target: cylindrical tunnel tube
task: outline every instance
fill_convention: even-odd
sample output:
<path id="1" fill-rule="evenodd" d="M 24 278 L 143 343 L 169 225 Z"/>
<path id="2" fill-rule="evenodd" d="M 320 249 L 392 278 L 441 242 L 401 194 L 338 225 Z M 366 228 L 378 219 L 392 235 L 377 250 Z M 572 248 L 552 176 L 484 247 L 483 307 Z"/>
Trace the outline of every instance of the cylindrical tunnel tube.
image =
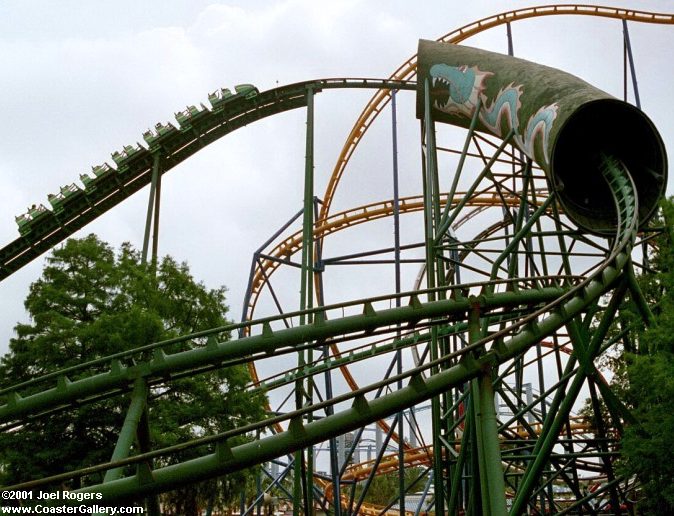
<path id="1" fill-rule="evenodd" d="M 665 190 L 667 178 L 667 159 L 663 142 L 654 125 L 642 111 L 592 86 L 578 77 L 556 69 L 509 56 L 464 46 L 420 40 L 418 58 L 417 117 L 422 118 L 424 114 L 424 86 L 427 81 L 430 88 L 432 116 L 437 121 L 468 127 L 479 103 L 480 107 L 477 129 L 503 138 L 514 128 L 513 143 L 544 170 L 557 194 L 564 213 L 579 227 L 596 234 L 611 233 L 616 223 L 616 212 L 610 191 L 603 179 L 600 167 L 603 155 L 613 156 L 624 163 L 632 176 L 638 194 L 640 225 L 644 225 L 654 213 Z"/>

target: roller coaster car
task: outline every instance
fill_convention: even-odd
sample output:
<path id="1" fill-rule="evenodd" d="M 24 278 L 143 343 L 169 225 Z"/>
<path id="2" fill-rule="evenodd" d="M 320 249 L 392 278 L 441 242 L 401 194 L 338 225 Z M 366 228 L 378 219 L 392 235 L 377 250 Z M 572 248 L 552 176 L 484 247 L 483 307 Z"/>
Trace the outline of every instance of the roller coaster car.
<path id="1" fill-rule="evenodd" d="M 123 153 L 116 151 L 115 151 L 110 155 L 117 166 L 119 168 L 124 161 L 126 157 Z"/>
<path id="2" fill-rule="evenodd" d="M 95 181 L 95 178 L 93 178 L 87 174 L 86 173 L 84 174 L 80 174 L 80 180 L 86 189 L 89 190 L 93 189 L 95 187 L 91 184 Z"/>
<path id="3" fill-rule="evenodd" d="M 130 157 L 135 154 L 141 150 L 141 148 L 139 144 L 135 147 L 131 145 L 127 145 L 123 148 L 125 153 L 127 157 Z"/>
<path id="4" fill-rule="evenodd" d="M 111 155 L 114 162 L 116 163 L 118 172 L 124 172 L 127 167 L 128 160 L 138 153 L 143 149 L 140 144 L 136 144 L 136 146 L 128 145 L 124 146 L 123 151 L 119 152 L 115 151 Z"/>
<path id="5" fill-rule="evenodd" d="M 64 203 L 70 198 L 80 192 L 82 191 L 75 183 L 69 185 L 63 186 L 57 194 L 48 194 L 48 200 L 53 208 L 53 213 L 57 214 L 63 211 L 64 207 Z"/>
<path id="6" fill-rule="evenodd" d="M 179 122 L 181 130 L 186 130 L 192 127 L 193 123 L 209 113 L 211 113 L 206 106 L 205 107 L 202 102 L 199 109 L 195 106 L 188 106 L 186 110 L 179 112 L 175 113 L 175 119 Z"/>
<path id="7" fill-rule="evenodd" d="M 254 85 L 250 84 L 242 84 L 234 86 L 237 96 L 237 97 L 242 96 L 246 99 L 251 99 L 258 95 L 259 91 Z"/>
<path id="8" fill-rule="evenodd" d="M 103 165 L 92 166 L 92 172 L 94 176 L 93 178 L 87 174 L 81 174 L 80 179 L 84 186 L 87 191 L 91 191 L 95 189 L 98 182 L 101 178 L 111 174 L 114 170 L 106 163 L 101 164 Z"/>
<path id="9" fill-rule="evenodd" d="M 15 218 L 18 228 L 20 235 L 24 235 L 30 232 L 29 222 L 30 224 L 31 220 L 27 213 L 16 216 Z"/>
<path id="10" fill-rule="evenodd" d="M 177 120 L 181 127 L 186 124 L 189 119 L 189 111 L 184 111 L 186 112 L 176 112 L 174 115 L 176 120 Z"/>
<path id="11" fill-rule="evenodd" d="M 222 88 L 218 91 L 213 92 L 208 95 L 208 99 L 211 105 L 214 110 L 218 109 L 221 106 L 230 98 L 234 96 L 230 90 L 226 88 Z"/>
<path id="12" fill-rule="evenodd" d="M 112 168 L 106 163 L 101 164 L 103 165 L 92 166 L 92 171 L 96 179 L 98 179 L 112 172 Z"/>
<path id="13" fill-rule="evenodd" d="M 198 108 L 194 106 L 189 106 L 188 109 L 191 117 L 194 118 L 208 111 L 206 107 L 202 104 L 200 104 L 201 109 Z"/>
<path id="14" fill-rule="evenodd" d="M 27 213 L 15 217 L 21 237 L 27 235 L 31 230 L 34 223 L 52 213 L 43 204 L 36 205 L 34 204 L 29 208 Z"/>
<path id="15" fill-rule="evenodd" d="M 37 205 L 32 205 L 29 209 L 28 214 L 30 217 L 32 222 L 50 213 L 48 209 L 42 204 Z"/>
<path id="16" fill-rule="evenodd" d="M 222 109 L 224 105 L 236 99 L 249 99 L 253 98 L 259 94 L 259 90 L 254 86 L 250 84 L 241 84 L 234 87 L 236 93 L 234 94 L 228 88 L 222 88 L 208 95 L 208 99 L 214 111 L 218 111 Z"/>
<path id="17" fill-rule="evenodd" d="M 151 129 L 143 133 L 143 137 L 146 142 L 150 147 L 151 150 L 155 148 L 160 142 L 170 135 L 178 131 L 176 127 L 170 123 L 165 124 L 159 123 L 155 124 L 154 133 Z"/>

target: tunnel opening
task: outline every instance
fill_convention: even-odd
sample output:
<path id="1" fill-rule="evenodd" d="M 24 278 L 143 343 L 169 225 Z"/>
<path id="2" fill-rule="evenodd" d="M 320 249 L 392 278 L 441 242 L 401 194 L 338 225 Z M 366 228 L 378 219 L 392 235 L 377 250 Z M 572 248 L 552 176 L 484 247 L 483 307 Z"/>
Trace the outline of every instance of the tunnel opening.
<path id="1" fill-rule="evenodd" d="M 667 160 L 664 145 L 658 132 L 648 117 L 636 107 L 616 99 L 600 99 L 586 103 L 569 116 L 560 130 L 552 150 L 551 165 L 551 179 L 565 213 L 575 224 L 592 233 L 599 234 L 613 233 L 617 222 L 615 206 L 609 189 L 601 173 L 602 155 L 613 156 L 624 163 L 634 182 L 638 196 L 640 228 L 644 226 L 657 210 L 658 202 L 665 190 L 667 178 Z"/>

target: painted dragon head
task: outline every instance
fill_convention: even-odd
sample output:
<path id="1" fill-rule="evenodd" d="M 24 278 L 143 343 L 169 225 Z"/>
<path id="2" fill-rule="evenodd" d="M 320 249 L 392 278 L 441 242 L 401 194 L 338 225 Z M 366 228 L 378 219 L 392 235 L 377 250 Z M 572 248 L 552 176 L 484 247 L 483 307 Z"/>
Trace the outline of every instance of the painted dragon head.
<path id="1" fill-rule="evenodd" d="M 493 73 L 481 71 L 477 66 L 452 66 L 445 64 L 435 64 L 430 69 L 429 73 L 431 81 L 431 97 L 434 108 L 448 114 L 471 117 L 474 112 L 479 97 L 484 89 L 484 81 Z"/>

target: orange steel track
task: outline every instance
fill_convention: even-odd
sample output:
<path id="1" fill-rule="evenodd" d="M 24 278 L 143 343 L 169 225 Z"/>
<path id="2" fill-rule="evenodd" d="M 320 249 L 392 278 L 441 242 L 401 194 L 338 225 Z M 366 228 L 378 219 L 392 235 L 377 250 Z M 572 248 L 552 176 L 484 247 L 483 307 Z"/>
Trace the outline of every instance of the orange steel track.
<path id="1" fill-rule="evenodd" d="M 334 214 L 323 220 L 317 221 L 313 239 L 317 240 L 332 233 L 370 221 L 392 216 L 394 207 L 393 200 L 388 200 L 359 207 Z M 251 289 L 251 296 L 246 315 L 246 319 L 252 319 L 255 306 L 264 286 L 273 272 L 285 261 L 289 261 L 292 255 L 300 251 L 302 247 L 302 231 L 298 231 L 277 245 L 269 254 L 275 260 L 269 259 L 263 260 L 257 264 Z M 489 195 L 477 195 L 467 204 L 478 211 L 490 206 L 502 205 L 504 201 L 496 193 Z M 400 213 L 411 213 L 423 210 L 423 200 L 421 196 L 400 198 L 399 207 Z M 359 388 L 358 384 L 346 365 L 339 368 L 350 389 L 355 390 Z M 258 385 L 260 380 L 255 364 L 251 362 L 247 366 L 253 382 Z M 330 348 L 332 354 L 338 359 L 341 355 L 341 351 L 337 345 L 331 343 Z M 505 201 L 510 205 L 515 206 L 520 200 L 514 196 L 508 196 Z M 379 427 L 386 433 L 391 429 L 385 421 L 379 421 Z M 462 193 L 457 193 L 452 202 L 457 203 L 466 196 Z M 399 437 L 394 433 L 391 437 L 397 442 Z M 466 214 L 463 218 L 471 218 L 472 211 Z M 276 425 L 276 430 L 281 431 L 280 426 Z M 460 225 L 463 219 L 455 224 Z M 405 448 L 409 448 L 409 444 L 405 444 Z"/>
<path id="2" fill-rule="evenodd" d="M 555 15 L 581 15 L 657 24 L 674 24 L 674 15 L 600 6 L 566 4 L 564 5 L 550 5 L 520 9 L 506 12 L 488 17 L 461 27 L 441 37 L 437 41 L 457 44 L 479 33 L 498 26 L 525 19 Z M 364 134 L 390 100 L 391 91 L 386 90 L 378 90 L 365 107 L 350 132 L 338 158 L 324 195 L 319 219 L 326 219 L 336 190 L 347 164 Z M 416 53 L 399 67 L 389 78 L 397 80 L 411 80 L 416 76 Z"/>
<path id="3" fill-rule="evenodd" d="M 317 221 L 313 234 L 314 240 L 319 240 L 328 235 L 359 224 L 392 216 L 394 207 L 394 200 L 386 200 L 354 208 L 337 213 Z M 252 318 L 254 309 L 260 294 L 269 277 L 284 261 L 288 262 L 291 256 L 300 251 L 302 247 L 302 231 L 299 230 L 281 242 L 268 254 L 272 259 L 264 259 L 256 267 L 251 290 L 251 296 L 246 315 L 246 319 Z M 490 194 L 478 194 L 470 200 L 467 205 L 480 210 L 489 207 L 503 205 L 503 199 L 496 193 Z M 423 210 L 423 199 L 421 195 L 399 198 L 399 210 L 401 214 L 417 212 Z M 504 196 L 506 203 L 514 207 L 519 200 L 517 196 Z M 453 204 L 458 203 L 465 197 L 465 193 L 460 192 L 454 195 Z M 474 214 L 470 212 L 463 217 L 468 219 Z M 456 226 L 461 225 L 462 219 L 457 221 Z M 443 200 L 443 206 L 446 201 L 446 194 Z"/>
<path id="4" fill-rule="evenodd" d="M 429 445 L 405 450 L 403 463 L 405 468 L 416 467 L 427 467 L 432 464 L 433 456 L 433 447 Z M 367 479 L 375 468 L 375 460 L 370 460 L 349 466 L 339 481 L 360 483 Z M 394 453 L 383 457 L 376 469 L 375 475 L 379 475 L 397 472 L 400 466 L 398 454 Z M 586 421 L 580 416 L 570 418 L 577 422 L 570 423 L 569 428 L 574 435 L 585 434 L 593 430 L 592 424 Z M 373 504 L 363 504 L 360 509 L 359 514 L 367 515 L 382 514 L 383 508 Z M 328 481 L 317 482 L 324 490 L 326 498 L 331 499 L 332 495 L 333 484 Z M 519 436 L 524 438 L 530 434 L 519 426 L 515 429 Z M 541 423 L 532 423 L 531 427 L 535 433 L 539 433 L 542 427 Z M 342 506 L 348 507 L 348 498 L 342 494 Z M 567 426 L 563 431 L 567 432 Z M 459 447 L 457 444 L 457 452 Z"/>
<path id="5" fill-rule="evenodd" d="M 429 445 L 413 448 L 406 443 L 403 459 L 404 467 L 426 467 L 432 464 L 433 456 L 433 447 Z M 361 482 L 368 478 L 374 468 L 374 459 L 350 465 L 345 471 L 344 475 L 340 478 L 340 482 Z M 563 432 L 569 431 L 575 435 L 586 434 L 594 430 L 594 426 L 582 416 L 572 416 L 568 425 L 563 428 Z M 395 453 L 383 457 L 376 469 L 375 476 L 399 471 L 399 455 Z M 383 513 L 383 507 L 372 504 L 362 503 L 359 514 L 367 516 L 372 516 L 390 513 Z M 332 499 L 333 484 L 326 480 L 316 480 L 317 485 L 322 488 L 327 499 Z M 530 435 L 529 430 L 520 425 L 509 427 L 518 437 L 526 438 Z M 539 435 L 543 426 L 540 422 L 529 424 L 530 430 Z M 557 346 L 565 354 L 570 355 L 574 352 L 570 346 Z M 553 349 L 555 345 L 544 340 L 541 344 L 544 348 Z M 348 507 L 349 501 L 346 495 L 341 496 L 343 507 Z M 606 382 L 604 376 L 598 371 L 598 381 Z M 405 513 L 413 514 L 412 510 Z M 396 511 L 390 514 L 398 514 Z"/>
<path id="6" fill-rule="evenodd" d="M 314 230 L 314 240 L 319 241 L 329 234 L 366 222 L 392 216 L 393 212 L 393 201 L 384 201 L 370 204 L 330 215 L 330 208 L 337 188 L 349 161 L 362 138 L 379 114 L 390 101 L 391 94 L 390 90 L 378 90 L 369 101 L 356 121 L 342 148 L 322 199 L 321 209 Z M 548 5 L 514 10 L 487 17 L 464 26 L 442 36 L 438 41 L 456 44 L 489 29 L 525 19 L 557 15 L 581 15 L 657 24 L 674 24 L 674 15 L 602 6 L 575 4 Z M 302 249 L 302 236 L 300 231 L 285 239 L 272 250 L 270 255 L 274 260 L 266 259 L 256 265 L 246 317 L 251 318 L 259 296 L 270 275 L 285 261 L 289 261 L 291 256 Z M 468 204 L 474 208 L 466 217 L 471 218 L 475 211 L 481 211 L 488 207 L 503 204 L 503 199 L 494 194 L 475 197 Z M 411 80 L 416 76 L 416 54 L 406 61 L 389 77 L 393 80 Z M 400 198 L 399 213 L 411 213 L 424 209 L 421 196 Z M 405 465 L 410 466 L 418 460 L 428 461 L 429 452 L 427 448 L 412 449 L 405 443 Z M 358 385 L 346 366 L 341 365 L 340 369 L 350 389 L 357 389 Z M 363 504 L 360 514 L 381 514 L 381 508 Z M 352 473 L 348 469 L 346 475 L 356 477 L 356 471 L 367 471 L 366 478 L 371 469 L 364 468 L 358 469 L 361 465 L 355 465 Z M 260 379 L 253 363 L 249 367 L 253 382 L 258 383 Z M 393 471 L 399 467 L 397 456 L 389 460 Z M 333 356 L 339 357 L 341 353 L 337 345 L 331 345 Z M 573 424 L 575 430 L 582 431 L 587 429 L 585 423 Z M 389 430 L 387 423 L 381 420 L 378 425 L 385 431 Z M 389 471 L 382 463 L 378 469 L 377 474 Z M 333 486 L 327 482 L 323 487 L 328 495 Z M 508 204 L 517 202 L 517 197 L 505 198 Z M 457 202 L 463 197 L 458 193 L 452 201 Z M 398 436 L 394 434 L 393 439 L 398 442 Z"/>

